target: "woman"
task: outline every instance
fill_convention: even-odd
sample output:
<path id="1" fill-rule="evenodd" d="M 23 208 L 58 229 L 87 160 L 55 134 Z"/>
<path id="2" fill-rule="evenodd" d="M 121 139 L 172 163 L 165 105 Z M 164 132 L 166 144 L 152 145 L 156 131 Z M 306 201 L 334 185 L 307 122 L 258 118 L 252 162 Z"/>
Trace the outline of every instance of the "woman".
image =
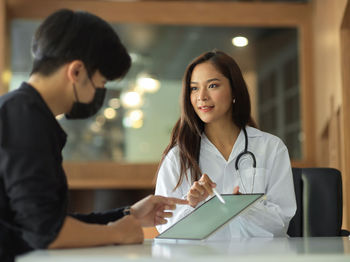
<path id="1" fill-rule="evenodd" d="M 279 138 L 256 129 L 251 116 L 251 108 L 249 94 L 241 72 L 235 61 L 225 53 L 218 51 L 203 53 L 188 66 L 184 76 L 181 103 L 181 116 L 174 127 L 170 142 L 164 153 L 159 167 L 156 188 L 156 194 L 187 199 L 190 205 L 179 207 L 168 221 L 167 225 L 161 225 L 157 227 L 158 231 L 163 231 L 197 207 L 212 194 L 212 188 L 216 187 L 217 191 L 222 194 L 266 193 L 266 200 L 257 204 L 247 212 L 235 219 L 216 236 L 222 238 L 259 236 L 260 237 L 285 236 L 291 219 L 295 215 L 296 205 L 291 168 L 287 148 Z M 254 154 L 245 154 L 237 160 L 240 155 L 244 150 L 248 141 L 248 150 Z M 253 167 L 256 160 L 256 168 Z"/>

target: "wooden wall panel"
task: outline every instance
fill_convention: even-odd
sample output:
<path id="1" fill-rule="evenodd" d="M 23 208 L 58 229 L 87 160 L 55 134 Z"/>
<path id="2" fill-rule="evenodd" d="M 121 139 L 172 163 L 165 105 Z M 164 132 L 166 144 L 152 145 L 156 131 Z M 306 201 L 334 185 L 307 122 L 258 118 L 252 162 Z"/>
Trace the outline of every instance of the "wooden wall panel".
<path id="1" fill-rule="evenodd" d="M 93 13 L 111 22 L 153 23 L 170 24 L 228 25 L 243 26 L 293 26 L 302 24 L 310 14 L 311 8 L 309 4 L 271 3 L 260 3 L 214 2 L 178 1 L 149 1 L 145 2 L 139 1 L 132 2 L 114 1 L 109 1 L 45 0 L 7 0 L 7 3 L 11 18 L 32 18 L 36 19 L 45 17 L 54 11 L 61 8 L 69 8 L 75 10 L 85 10 Z"/>
<path id="2" fill-rule="evenodd" d="M 6 66 L 6 42 L 5 42 L 7 37 L 6 32 L 6 11 L 5 0 L 0 0 L 0 95 L 4 94 L 7 90 L 6 86 L 3 80 L 3 76 Z"/>
<path id="3" fill-rule="evenodd" d="M 299 28 L 300 32 L 299 37 L 300 35 L 299 44 L 300 42 L 299 69 L 301 94 L 300 98 L 301 110 L 300 109 L 303 133 L 302 149 L 303 155 L 303 161 L 298 165 L 294 165 L 299 167 L 306 166 L 311 166 L 315 165 L 315 156 L 314 152 L 316 140 L 315 137 L 315 128 L 314 130 L 315 122 L 314 95 L 313 85 L 314 87 L 313 78 L 313 53 L 312 51 L 314 42 L 313 41 L 312 19 L 311 14 Z"/>
<path id="4" fill-rule="evenodd" d="M 350 228 L 350 76 L 349 72 L 350 66 L 350 4 L 348 0 L 344 15 L 341 28 L 341 48 L 342 80 L 342 123 L 343 145 L 342 151 L 343 159 L 343 168 L 342 173 L 343 181 L 344 217 L 343 226 L 349 230 Z"/>
<path id="5" fill-rule="evenodd" d="M 112 162 L 64 162 L 64 169 L 67 175 L 69 187 L 72 189 L 153 189 L 155 184 L 155 177 L 158 165 L 159 164 L 123 164 Z"/>

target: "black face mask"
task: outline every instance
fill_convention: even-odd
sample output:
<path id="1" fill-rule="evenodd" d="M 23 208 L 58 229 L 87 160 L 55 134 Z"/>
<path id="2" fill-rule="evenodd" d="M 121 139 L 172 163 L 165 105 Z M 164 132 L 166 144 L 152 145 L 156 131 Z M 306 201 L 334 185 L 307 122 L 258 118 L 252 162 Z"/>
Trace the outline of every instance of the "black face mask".
<path id="1" fill-rule="evenodd" d="M 96 114 L 103 104 L 106 92 L 106 88 L 102 87 L 103 88 L 96 88 L 94 85 L 95 91 L 95 93 L 92 101 L 88 103 L 82 103 L 78 101 L 78 99 L 76 91 L 75 86 L 73 85 L 75 96 L 77 101 L 73 104 L 71 111 L 65 115 L 67 119 L 82 119 L 87 118 Z"/>

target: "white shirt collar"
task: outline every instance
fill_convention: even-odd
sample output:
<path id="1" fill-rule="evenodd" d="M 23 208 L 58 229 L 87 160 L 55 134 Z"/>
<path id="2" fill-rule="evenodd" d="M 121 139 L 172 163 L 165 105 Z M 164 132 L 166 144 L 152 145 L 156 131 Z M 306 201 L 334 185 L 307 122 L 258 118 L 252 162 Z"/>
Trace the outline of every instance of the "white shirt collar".
<path id="1" fill-rule="evenodd" d="M 241 130 L 234 145 L 228 160 L 227 163 L 228 163 L 235 159 L 244 149 L 245 143 L 245 139 L 243 130 Z M 224 160 L 224 159 L 222 155 L 216 147 L 211 142 L 207 137 L 203 131 L 201 139 L 201 150 L 203 149 L 208 150 L 215 154 L 219 156 Z M 255 128 L 246 125 L 246 129 L 248 137 L 248 144 L 249 142 L 249 138 L 262 136 L 262 131 L 259 130 Z"/>
<path id="2" fill-rule="evenodd" d="M 259 137 L 263 135 L 263 132 L 260 130 L 253 127 L 247 126 L 246 125 L 246 129 L 248 137 L 248 138 L 251 137 Z M 242 130 L 241 131 L 242 133 Z"/>

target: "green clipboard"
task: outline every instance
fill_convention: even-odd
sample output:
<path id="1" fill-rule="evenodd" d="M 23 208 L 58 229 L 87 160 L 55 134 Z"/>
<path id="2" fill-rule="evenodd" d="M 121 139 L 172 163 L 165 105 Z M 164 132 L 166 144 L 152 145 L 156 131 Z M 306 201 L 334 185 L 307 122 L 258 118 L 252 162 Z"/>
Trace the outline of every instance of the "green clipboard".
<path id="1" fill-rule="evenodd" d="M 225 204 L 221 203 L 217 197 L 215 196 L 207 201 L 164 231 L 155 238 L 157 240 L 165 239 L 186 240 L 204 240 L 242 212 L 246 210 L 254 203 L 262 199 L 265 194 L 243 194 L 239 195 L 227 194 L 220 195 L 223 197 L 226 203 Z"/>

